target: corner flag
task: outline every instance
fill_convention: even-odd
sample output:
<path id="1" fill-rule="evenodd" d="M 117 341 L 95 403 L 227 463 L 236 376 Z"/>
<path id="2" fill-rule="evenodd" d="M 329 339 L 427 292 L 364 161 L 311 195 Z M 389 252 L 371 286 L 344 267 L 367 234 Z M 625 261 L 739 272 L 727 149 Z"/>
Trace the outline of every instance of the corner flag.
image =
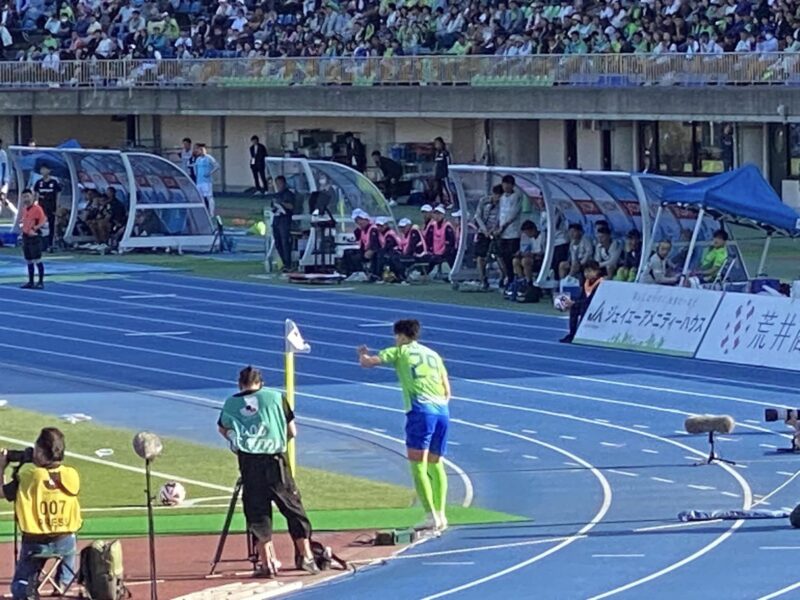
<path id="1" fill-rule="evenodd" d="M 295 376 L 294 353 L 309 353 L 311 349 L 310 345 L 304 340 L 296 324 L 291 319 L 286 319 L 285 324 L 285 386 L 287 403 L 293 412 L 295 408 Z M 287 451 L 289 459 L 289 467 L 293 476 L 296 476 L 296 456 L 295 439 L 289 440 Z"/>
<path id="2" fill-rule="evenodd" d="M 292 320 L 288 319 L 285 322 L 285 352 L 304 353 L 309 353 L 311 349 L 310 345 L 304 340 L 296 324 Z"/>

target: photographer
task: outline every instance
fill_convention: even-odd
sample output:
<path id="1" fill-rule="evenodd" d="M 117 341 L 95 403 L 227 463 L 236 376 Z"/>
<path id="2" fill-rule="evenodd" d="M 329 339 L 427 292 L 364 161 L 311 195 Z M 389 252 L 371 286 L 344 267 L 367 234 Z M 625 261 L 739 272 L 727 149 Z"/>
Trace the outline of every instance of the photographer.
<path id="1" fill-rule="evenodd" d="M 296 567 L 310 573 L 319 572 L 310 549 L 311 525 L 305 513 L 299 492 L 287 465 L 285 455 L 288 439 L 296 435 L 294 416 L 280 391 L 263 387 L 261 372 L 249 366 L 239 373 L 239 392 L 226 400 L 218 421 L 219 431 L 229 442 L 233 451 L 237 454 L 242 484 L 244 511 L 249 530 L 256 537 L 261 566 L 259 576 L 273 578 L 275 574 L 268 550 L 272 537 L 272 503 L 274 502 L 287 521 L 290 534 L 295 544 Z"/>
<path id="2" fill-rule="evenodd" d="M 11 586 L 13 600 L 38 599 L 38 580 L 45 561 L 37 556 L 44 554 L 58 554 L 65 557 L 58 573 L 59 584 L 66 588 L 76 576 L 76 533 L 82 524 L 78 495 L 80 490 L 80 479 L 76 470 L 61 464 L 64 458 L 65 446 L 63 433 L 55 428 L 43 428 L 33 448 L 23 452 L 0 449 L 0 469 L 2 473 L 2 497 L 15 504 L 15 515 L 22 533 L 22 543 Z M 20 463 L 8 480 L 5 470 L 8 464 L 14 462 Z"/>

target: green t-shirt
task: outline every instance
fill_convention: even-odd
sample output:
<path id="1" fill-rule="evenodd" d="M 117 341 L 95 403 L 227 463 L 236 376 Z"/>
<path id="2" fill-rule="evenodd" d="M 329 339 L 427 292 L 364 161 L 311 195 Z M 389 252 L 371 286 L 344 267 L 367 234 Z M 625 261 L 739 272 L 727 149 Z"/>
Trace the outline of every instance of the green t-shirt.
<path id="1" fill-rule="evenodd" d="M 704 254 L 701 260 L 701 269 L 704 271 L 713 270 L 712 276 L 716 276 L 728 258 L 728 252 L 725 246 L 718 248 L 710 247 Z"/>
<path id="2" fill-rule="evenodd" d="M 283 454 L 287 447 L 287 424 L 294 418 L 285 401 L 283 394 L 279 391 L 266 388 L 254 392 L 241 392 L 226 399 L 219 418 L 219 425 L 228 430 L 227 436 L 233 450 L 251 454 Z"/>
<path id="3" fill-rule="evenodd" d="M 380 351 L 378 355 L 383 364 L 394 366 L 396 370 L 402 390 L 404 402 L 404 411 L 409 412 L 414 411 L 437 414 L 446 414 L 448 410 L 448 401 L 444 382 L 447 375 L 447 371 L 439 354 L 427 347 L 417 342 L 390 347 Z"/>

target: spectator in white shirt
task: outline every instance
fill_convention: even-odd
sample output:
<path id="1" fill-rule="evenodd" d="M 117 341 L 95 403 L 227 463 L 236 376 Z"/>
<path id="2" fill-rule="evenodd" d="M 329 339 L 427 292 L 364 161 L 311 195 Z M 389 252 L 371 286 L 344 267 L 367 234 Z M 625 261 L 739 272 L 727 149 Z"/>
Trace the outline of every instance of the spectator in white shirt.
<path id="1" fill-rule="evenodd" d="M 740 34 L 740 39 L 737 44 L 735 48 L 735 52 L 739 53 L 744 52 L 748 53 L 753 51 L 754 45 L 754 39 L 751 33 L 743 30 Z"/>
<path id="2" fill-rule="evenodd" d="M 569 252 L 569 259 L 560 263 L 559 267 L 559 278 L 563 279 L 568 276 L 575 277 L 579 277 L 588 261 L 592 260 L 594 255 L 594 248 L 592 243 L 584 234 L 584 230 L 582 225 L 578 223 L 569 224 L 568 233 L 570 241 Z"/>
<path id="3" fill-rule="evenodd" d="M 54 48 L 50 48 L 47 53 L 43 59 L 42 64 L 42 68 L 45 69 L 50 70 L 56 73 L 60 72 L 60 57 L 58 52 Z"/>
<path id="4" fill-rule="evenodd" d="M 610 229 L 605 226 L 597 228 L 597 244 L 595 248 L 594 260 L 598 262 L 601 268 L 601 275 L 605 277 L 612 278 L 615 276 L 622 251 L 622 247 L 618 240 L 612 239 Z"/>
<path id="5" fill-rule="evenodd" d="M 680 276 L 669 258 L 672 248 L 671 241 L 665 240 L 659 243 L 657 250 L 649 259 L 647 267 L 642 277 L 642 282 L 649 284 L 672 285 L 677 284 Z"/>
<path id="6" fill-rule="evenodd" d="M 756 51 L 764 53 L 773 53 L 779 51 L 778 42 L 773 33 L 768 31 L 763 35 L 759 36 L 759 40 L 756 45 Z"/>
<path id="7" fill-rule="evenodd" d="M 534 277 L 541 270 L 545 248 L 545 235 L 541 233 L 536 225 L 533 221 L 527 220 L 521 224 L 520 252 L 513 258 L 513 266 L 514 274 L 517 279 L 523 278 L 528 285 L 532 285 Z"/>
<path id="8" fill-rule="evenodd" d="M 230 26 L 234 31 L 238 32 L 242 32 L 245 26 L 248 22 L 244 9 L 241 8 L 237 9 L 235 18 L 232 21 Z"/>

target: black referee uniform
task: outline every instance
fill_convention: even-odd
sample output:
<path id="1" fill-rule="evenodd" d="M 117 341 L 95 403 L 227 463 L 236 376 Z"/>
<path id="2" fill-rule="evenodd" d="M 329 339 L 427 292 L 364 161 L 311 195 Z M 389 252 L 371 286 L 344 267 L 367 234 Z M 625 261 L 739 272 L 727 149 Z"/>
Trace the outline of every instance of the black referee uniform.
<path id="1" fill-rule="evenodd" d="M 45 249 L 52 249 L 55 231 L 55 219 L 56 215 L 58 194 L 62 191 L 62 187 L 56 179 L 48 176 L 47 178 L 40 178 L 34 185 L 33 190 L 40 206 L 44 211 L 48 222 L 49 232 L 45 239 Z"/>

